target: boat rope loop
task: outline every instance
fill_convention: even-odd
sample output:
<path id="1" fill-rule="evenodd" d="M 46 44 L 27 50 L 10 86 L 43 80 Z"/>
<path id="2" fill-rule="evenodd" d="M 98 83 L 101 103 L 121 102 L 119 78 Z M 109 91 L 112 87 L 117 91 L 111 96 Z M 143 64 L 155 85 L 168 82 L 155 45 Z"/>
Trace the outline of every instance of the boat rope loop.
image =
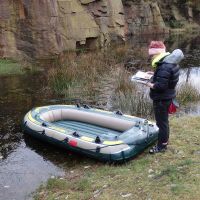
<path id="1" fill-rule="evenodd" d="M 63 141 L 67 143 L 69 142 L 69 138 L 67 136 Z"/>
<path id="2" fill-rule="evenodd" d="M 25 131 L 26 126 L 27 128 L 27 122 L 26 120 L 23 124 L 22 131 L 23 134 Z"/>
<path id="3" fill-rule="evenodd" d="M 45 133 L 45 130 L 41 131 L 42 136 L 43 135 L 47 135 Z"/>
<path id="4" fill-rule="evenodd" d="M 101 140 L 99 136 L 97 136 L 95 140 L 95 144 L 96 143 L 100 144 L 101 142 Z"/>
<path id="5" fill-rule="evenodd" d="M 116 146 L 123 145 L 123 144 L 126 145 L 132 146 L 133 145 L 138 146 L 143 145 L 147 143 L 148 143 L 147 138 L 144 142 L 138 143 L 124 143 L 116 144 L 101 146 L 103 147 L 98 146 L 94 149 L 86 149 L 90 151 L 95 151 L 95 150 L 99 152 L 100 152 L 100 150 L 104 148 Z"/>
<path id="6" fill-rule="evenodd" d="M 123 160 L 124 162 L 125 160 L 125 155 L 123 149 L 121 152 Z"/>
<path id="7" fill-rule="evenodd" d="M 44 121 L 41 125 L 44 127 L 47 127 L 47 125 Z"/>
<path id="8" fill-rule="evenodd" d="M 72 133 L 73 136 L 79 138 L 80 136 L 76 131 Z"/>
<path id="9" fill-rule="evenodd" d="M 117 115 L 121 115 L 122 117 L 123 113 L 119 110 L 114 113 Z"/>
<path id="10" fill-rule="evenodd" d="M 97 146 L 96 149 L 96 153 L 100 153 L 101 147 Z"/>
<path id="11" fill-rule="evenodd" d="M 85 104 L 83 104 L 83 108 L 88 109 L 92 108 L 88 105 L 86 104 Z M 77 108 L 81 108 L 81 104 L 79 103 L 77 103 L 76 106 Z"/>
<path id="12" fill-rule="evenodd" d="M 27 125 L 27 121 L 25 121 L 23 125 L 24 125 L 25 128 Z"/>
<path id="13" fill-rule="evenodd" d="M 83 108 L 88 109 L 92 108 L 88 105 L 86 104 L 85 104 L 83 104 Z"/>
<path id="14" fill-rule="evenodd" d="M 77 108 L 81 108 L 81 104 L 79 103 L 76 104 Z"/>

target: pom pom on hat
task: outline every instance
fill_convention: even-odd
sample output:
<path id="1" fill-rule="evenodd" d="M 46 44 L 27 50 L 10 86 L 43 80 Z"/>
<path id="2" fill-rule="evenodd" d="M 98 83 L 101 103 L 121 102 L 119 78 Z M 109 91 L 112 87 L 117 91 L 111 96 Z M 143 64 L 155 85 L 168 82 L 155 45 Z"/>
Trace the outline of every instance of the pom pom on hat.
<path id="1" fill-rule="evenodd" d="M 162 53 L 165 53 L 166 52 L 166 48 L 163 42 L 161 41 L 151 41 L 151 42 L 149 46 L 149 55 L 154 55 Z"/>

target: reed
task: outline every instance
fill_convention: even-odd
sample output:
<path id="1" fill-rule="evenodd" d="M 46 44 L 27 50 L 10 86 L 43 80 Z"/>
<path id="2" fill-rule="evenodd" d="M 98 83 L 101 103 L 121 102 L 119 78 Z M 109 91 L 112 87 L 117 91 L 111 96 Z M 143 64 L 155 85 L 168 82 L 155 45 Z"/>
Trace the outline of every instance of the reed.
<path id="1" fill-rule="evenodd" d="M 177 91 L 177 100 L 182 104 L 186 104 L 192 102 L 199 101 L 200 99 L 200 91 L 194 86 L 190 83 L 185 83 L 187 82 L 183 83 L 179 85 L 178 84 Z"/>
<path id="2" fill-rule="evenodd" d="M 81 88 L 80 92 L 83 91 L 88 94 L 95 90 L 95 88 L 98 84 L 99 80 L 112 70 L 113 70 L 113 66 L 120 60 L 117 60 L 118 55 L 124 53 L 119 53 L 114 56 L 113 50 L 111 51 L 99 51 L 95 52 L 81 53 L 78 55 L 70 53 L 65 54 L 58 58 L 53 64 L 57 66 L 49 70 L 48 77 L 48 82 L 50 87 L 55 93 L 69 95 L 69 93 L 73 94 L 73 89 L 77 92 Z"/>
<path id="3" fill-rule="evenodd" d="M 139 51 L 132 51 L 126 44 L 115 48 L 93 52 L 86 52 L 77 54 L 72 52 L 61 55 L 55 62 L 56 66 L 51 69 L 48 74 L 48 80 L 50 87 L 55 93 L 63 95 L 68 98 L 77 99 L 82 102 L 92 104 L 93 106 L 100 105 L 106 105 L 100 108 L 108 108 L 109 103 L 109 109 L 120 109 L 122 112 L 134 115 L 149 117 L 153 115 L 152 102 L 149 97 L 148 92 L 146 87 L 139 87 L 130 82 L 130 75 L 135 72 L 128 73 L 130 71 L 124 68 L 124 63 L 128 56 L 132 55 L 133 59 L 137 55 L 142 53 Z M 189 102 L 200 100 L 200 92 L 195 87 L 187 83 L 177 86 L 177 99 L 181 104 L 185 104 Z M 141 63 L 136 64 L 135 70 L 141 67 Z M 145 58 L 143 58 L 143 69 L 145 65 Z"/>
<path id="4" fill-rule="evenodd" d="M 152 103 L 150 99 L 149 100 L 148 90 L 147 88 L 140 85 L 134 83 L 130 81 L 130 74 L 125 70 L 120 69 L 122 70 L 118 73 L 118 77 L 116 79 L 117 81 L 113 99 L 113 109 L 120 109 L 122 112 L 127 113 L 131 115 L 141 116 L 150 117 L 152 116 Z"/>

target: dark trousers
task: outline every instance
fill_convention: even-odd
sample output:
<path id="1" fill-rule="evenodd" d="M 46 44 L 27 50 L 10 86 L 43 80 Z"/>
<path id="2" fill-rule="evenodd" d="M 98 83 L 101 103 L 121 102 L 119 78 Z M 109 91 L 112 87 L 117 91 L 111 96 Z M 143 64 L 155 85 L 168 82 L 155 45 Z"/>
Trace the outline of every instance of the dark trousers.
<path id="1" fill-rule="evenodd" d="M 156 101 L 153 101 L 154 114 L 155 114 L 156 123 L 159 129 L 158 138 L 158 146 L 162 147 L 163 145 L 163 143 L 167 143 L 169 138 L 169 128 L 168 113 L 168 109 L 170 104 L 172 100 L 160 100 Z"/>

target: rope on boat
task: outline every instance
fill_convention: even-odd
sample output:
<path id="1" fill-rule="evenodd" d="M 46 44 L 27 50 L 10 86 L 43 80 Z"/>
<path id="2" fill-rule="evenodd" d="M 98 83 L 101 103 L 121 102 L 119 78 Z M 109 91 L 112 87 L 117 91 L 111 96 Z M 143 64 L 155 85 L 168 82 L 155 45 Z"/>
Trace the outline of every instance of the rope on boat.
<path id="1" fill-rule="evenodd" d="M 133 146 L 131 145 L 138 146 L 139 146 L 147 143 L 150 136 L 149 131 L 148 129 L 147 132 L 147 136 L 144 142 L 138 143 L 124 143 L 116 144 L 101 146 L 103 147 L 97 146 L 96 148 L 92 149 L 85 149 L 91 151 L 95 151 L 99 153 L 101 149 L 105 148 L 110 147 L 121 145 L 123 144 L 126 145 Z M 97 136 L 95 140 L 95 143 L 100 144 L 101 144 L 101 140 L 99 136 Z M 45 134 L 45 130 L 41 130 L 43 131 L 34 131 L 38 133 L 39 133 L 43 135 L 47 135 Z M 63 140 L 61 141 L 67 143 L 69 144 L 69 138 L 67 137 Z M 77 137 L 81 137 L 80 136 L 76 131 L 75 133 L 74 131 L 73 136 Z M 24 131 L 27 126 L 27 121 L 25 121 L 24 124 Z M 47 124 L 43 123 L 42 122 L 42 126 L 47 127 Z M 50 137 L 49 135 L 48 137 Z"/>

